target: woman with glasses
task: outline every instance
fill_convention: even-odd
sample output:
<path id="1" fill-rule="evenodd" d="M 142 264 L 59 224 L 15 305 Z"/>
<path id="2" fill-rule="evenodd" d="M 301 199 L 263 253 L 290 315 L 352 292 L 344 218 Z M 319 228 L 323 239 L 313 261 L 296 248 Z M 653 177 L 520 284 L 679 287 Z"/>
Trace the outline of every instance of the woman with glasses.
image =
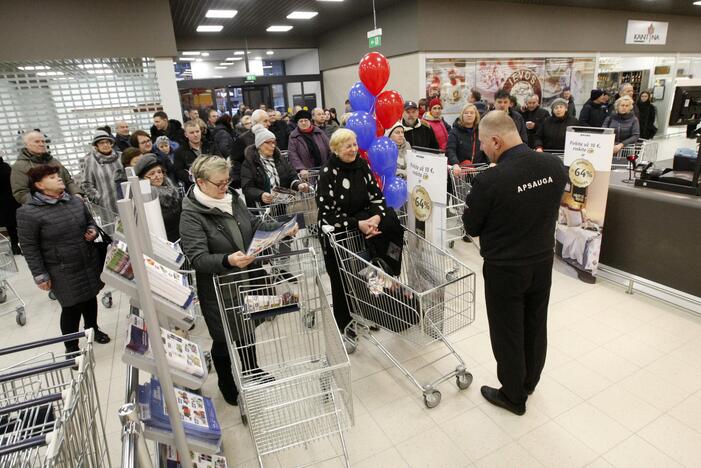
<path id="1" fill-rule="evenodd" d="M 210 335 L 213 341 L 211 351 L 213 363 L 217 372 L 219 389 L 228 404 L 237 405 L 238 391 L 233 377 L 231 357 L 228 351 L 225 333 L 213 280 L 213 276 L 246 271 L 250 281 L 256 272 L 252 269 L 256 257 L 245 254 L 257 229 L 275 229 L 278 223 L 261 224 L 253 218 L 244 204 L 229 188 L 231 163 L 227 160 L 217 156 L 201 155 L 193 163 L 190 169 L 195 183 L 184 197 L 180 224 L 181 244 L 184 252 L 196 274 L 198 299 Z M 237 348 L 243 369 L 247 375 L 262 379 L 270 378 L 258 367 L 253 329 L 251 325 L 233 321 L 238 319 L 232 317 L 231 337 L 238 344 Z M 226 295 L 228 288 L 224 288 L 222 300 L 230 311 L 235 297 Z"/>
<path id="2" fill-rule="evenodd" d="M 175 242 L 180 238 L 179 228 L 181 212 L 181 197 L 178 189 L 168 177 L 168 173 L 163 164 L 154 154 L 146 154 L 135 165 L 134 170 L 137 176 L 141 179 L 149 180 L 152 189 L 158 197 L 168 241 Z"/>
<path id="3" fill-rule="evenodd" d="M 287 160 L 281 157 L 279 152 L 276 152 L 276 138 L 274 134 L 260 124 L 253 127 L 255 138 L 255 144 L 246 148 L 241 173 L 242 189 L 247 205 L 251 207 L 269 205 L 274 201 L 273 192 L 277 187 L 304 192 L 309 190 L 308 184 L 301 182 L 296 172 Z"/>

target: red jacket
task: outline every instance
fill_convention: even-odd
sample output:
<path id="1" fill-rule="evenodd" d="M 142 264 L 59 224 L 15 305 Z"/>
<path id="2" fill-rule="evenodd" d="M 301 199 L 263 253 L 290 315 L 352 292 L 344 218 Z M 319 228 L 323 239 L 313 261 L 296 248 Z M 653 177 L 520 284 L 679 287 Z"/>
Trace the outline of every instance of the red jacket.
<path id="1" fill-rule="evenodd" d="M 445 152 L 448 140 L 448 136 L 450 131 L 450 128 L 446 122 L 442 118 L 436 119 L 429 113 L 431 112 L 426 112 L 424 116 L 424 120 L 432 129 L 437 140 L 439 145 L 439 149 L 443 152 Z"/>

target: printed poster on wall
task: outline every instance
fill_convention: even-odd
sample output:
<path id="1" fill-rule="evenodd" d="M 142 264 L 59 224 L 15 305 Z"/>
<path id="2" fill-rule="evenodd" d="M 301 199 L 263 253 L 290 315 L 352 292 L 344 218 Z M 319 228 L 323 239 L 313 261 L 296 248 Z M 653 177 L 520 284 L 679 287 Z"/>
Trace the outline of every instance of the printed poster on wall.
<path id="1" fill-rule="evenodd" d="M 447 196 L 447 167 L 445 157 L 423 152 L 409 151 L 406 156 L 407 162 L 407 184 L 409 193 L 408 206 L 408 228 L 429 241 L 440 246 L 444 245 L 445 231 L 445 223 Z"/>
<path id="2" fill-rule="evenodd" d="M 614 141 L 614 133 L 610 129 L 596 133 L 585 127 L 569 127 L 566 136 L 564 161 L 569 177 L 562 199 L 556 229 L 556 252 L 559 258 L 570 267 L 569 271 L 585 281 L 593 282 L 598 268 L 611 169 Z"/>

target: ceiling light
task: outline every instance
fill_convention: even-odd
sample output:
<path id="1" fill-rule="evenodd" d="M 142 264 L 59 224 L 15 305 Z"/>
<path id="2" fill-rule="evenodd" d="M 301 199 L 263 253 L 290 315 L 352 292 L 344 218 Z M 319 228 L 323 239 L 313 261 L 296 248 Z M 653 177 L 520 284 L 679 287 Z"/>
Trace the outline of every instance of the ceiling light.
<path id="1" fill-rule="evenodd" d="M 246 53 L 243 51 L 236 51 L 235 50 L 234 55 L 243 55 Z"/>
<path id="2" fill-rule="evenodd" d="M 18 69 L 26 71 L 43 70 L 48 70 L 52 67 L 47 66 L 43 66 L 39 65 L 40 66 L 19 66 Z"/>
<path id="3" fill-rule="evenodd" d="M 697 6 L 701 6 L 701 1 L 697 1 L 693 2 L 693 5 Z"/>
<path id="4" fill-rule="evenodd" d="M 207 11 L 205 16 L 208 18 L 225 18 L 230 19 L 237 15 L 237 10 L 221 10 L 211 9 Z"/>
<path id="5" fill-rule="evenodd" d="M 194 61 L 197 62 L 203 62 L 203 59 L 199 58 L 198 58 Z"/>
<path id="6" fill-rule="evenodd" d="M 198 32 L 219 32 L 223 29 L 223 25 L 199 25 L 196 30 Z"/>
<path id="7" fill-rule="evenodd" d="M 318 15 L 318 12 L 304 11 L 294 11 L 287 16 L 287 19 L 300 19 L 305 20 L 310 19 Z"/>
<path id="8" fill-rule="evenodd" d="M 47 71 L 41 72 L 41 71 L 36 73 L 37 76 L 63 76 L 64 74 L 63 72 L 59 71 Z"/>
<path id="9" fill-rule="evenodd" d="M 240 57 L 228 57 L 230 58 L 226 58 L 225 60 L 230 62 L 231 61 L 239 61 L 244 59 Z"/>
<path id="10" fill-rule="evenodd" d="M 232 63 L 228 62 L 223 62 L 219 63 L 219 66 L 224 66 L 224 67 L 232 65 Z"/>
<path id="11" fill-rule="evenodd" d="M 266 55 L 273 55 L 274 53 L 275 52 L 271 50 L 267 50 L 269 51 L 266 51 Z"/>
<path id="12" fill-rule="evenodd" d="M 182 61 L 195 61 L 195 58 L 191 57 L 181 57 L 177 60 Z"/>
<path id="13" fill-rule="evenodd" d="M 211 54 L 208 52 L 202 52 L 201 55 L 203 57 L 207 57 Z"/>
<path id="14" fill-rule="evenodd" d="M 198 51 L 184 51 L 183 50 L 182 55 L 187 56 L 198 56 L 202 53 Z"/>
<path id="15" fill-rule="evenodd" d="M 262 66 L 263 69 L 269 69 L 274 67 L 271 65 L 265 65 L 267 66 Z"/>
<path id="16" fill-rule="evenodd" d="M 99 63 L 91 64 L 93 63 L 89 63 L 87 64 L 81 64 L 77 65 L 81 68 L 86 69 L 91 69 L 110 68 L 105 64 Z"/>
<path id="17" fill-rule="evenodd" d="M 257 56 L 252 59 L 256 60 L 262 60 L 262 57 L 258 56 Z"/>
<path id="18" fill-rule="evenodd" d="M 215 75 L 211 78 L 223 78 L 223 76 L 219 75 Z"/>
<path id="19" fill-rule="evenodd" d="M 228 68 L 224 66 L 217 66 L 213 68 L 220 70 L 224 70 Z"/>
<path id="20" fill-rule="evenodd" d="M 327 2 L 341 2 L 344 0 L 318 0 L 316 1 Z"/>
<path id="21" fill-rule="evenodd" d="M 289 31 L 294 28 L 292 26 L 282 25 L 274 25 L 269 27 L 268 27 L 266 31 L 269 32 L 285 32 Z"/>

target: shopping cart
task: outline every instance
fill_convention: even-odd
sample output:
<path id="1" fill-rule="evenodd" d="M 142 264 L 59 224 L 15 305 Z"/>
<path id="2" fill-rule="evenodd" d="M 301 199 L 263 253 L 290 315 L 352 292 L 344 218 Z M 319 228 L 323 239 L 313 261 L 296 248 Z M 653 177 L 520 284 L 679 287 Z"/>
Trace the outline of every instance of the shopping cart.
<path id="1" fill-rule="evenodd" d="M 114 238 L 116 228 L 119 221 L 119 217 L 118 214 L 113 212 L 108 209 L 96 204 L 86 201 L 85 203 L 95 222 L 106 234 Z M 101 302 L 104 307 L 109 308 L 113 307 L 113 300 L 112 291 L 104 291 L 101 298 Z"/>
<path id="2" fill-rule="evenodd" d="M 0 370 L 0 467 L 111 467 L 107 444 L 94 373 L 95 362 L 92 349 L 92 330 L 1 349 L 0 357 L 12 356 L 19 360 L 14 365 Z M 69 356 L 40 348 L 83 337 L 87 337 L 87 344 L 78 354 Z M 29 358 L 21 357 L 28 352 L 37 353 Z"/>
<path id="3" fill-rule="evenodd" d="M 397 277 L 390 276 L 371 259 L 364 236 L 357 230 L 335 233 L 331 227 L 325 227 L 332 247 L 335 252 L 343 281 L 343 286 L 353 320 L 348 328 L 355 332 L 356 336 L 365 338 L 387 356 L 422 393 L 426 407 L 432 408 L 440 404 L 441 394 L 436 388 L 439 384 L 454 377 L 460 390 L 468 388 L 472 381 L 472 375 L 466 370 L 464 362 L 446 338 L 473 322 L 475 310 L 475 274 L 451 255 L 409 230 L 405 231 L 402 257 L 401 274 Z M 413 372 L 417 372 L 445 358 L 454 357 L 457 362 L 455 369 L 429 383 L 422 384 L 383 344 L 371 330 L 373 324 L 418 347 L 425 347 L 440 341 L 449 351 Z M 349 352 L 354 352 L 359 340 L 350 340 Z"/>
<path id="4" fill-rule="evenodd" d="M 348 457 L 343 432 L 353 424 L 353 408 L 349 360 L 323 291 L 313 251 L 307 249 L 286 253 L 289 278 L 282 281 L 267 264 L 257 269 L 215 277 L 215 285 L 235 380 L 239 390 L 239 408 L 243 421 L 248 424 L 261 467 L 264 456 L 326 438 L 338 436 L 343 450 L 343 462 L 348 466 Z M 300 317 L 315 314 L 315 325 L 309 328 Z M 242 337 L 251 337 L 238 342 L 233 340 L 232 331 Z"/>
<path id="5" fill-rule="evenodd" d="M 613 158 L 612 166 L 620 168 L 626 167 L 629 171 L 629 175 L 628 179 L 623 180 L 623 182 L 630 183 L 634 182 L 636 173 L 643 172 L 635 170 L 639 164 L 655 163 L 657 159 L 658 143 L 651 140 L 639 140 L 637 143 L 624 146 Z"/>
<path id="6" fill-rule="evenodd" d="M 14 310 L 15 314 L 16 323 L 21 326 L 26 325 L 26 320 L 25 303 L 10 283 L 8 279 L 19 271 L 12 251 L 10 240 L 0 234 L 0 316 Z"/>
<path id="7" fill-rule="evenodd" d="M 446 243 L 451 249 L 455 241 L 462 239 L 465 235 L 462 217 L 464 210 L 466 198 L 472 188 L 474 178 L 489 168 L 489 164 L 469 164 L 460 166 L 460 170 L 457 174 L 450 165 L 448 168 L 448 172 L 451 184 L 448 192 L 446 212 Z"/>

